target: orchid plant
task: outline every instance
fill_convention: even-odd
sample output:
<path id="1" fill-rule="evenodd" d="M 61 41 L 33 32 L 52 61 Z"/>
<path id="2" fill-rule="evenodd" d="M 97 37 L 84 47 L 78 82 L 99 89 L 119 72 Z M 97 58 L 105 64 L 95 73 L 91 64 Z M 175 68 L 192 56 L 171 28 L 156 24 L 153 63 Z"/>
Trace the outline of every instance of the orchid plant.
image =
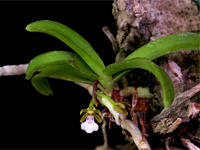
<path id="1" fill-rule="evenodd" d="M 180 33 L 166 36 L 150 42 L 142 47 L 138 49 L 123 60 L 112 64 L 106 67 L 101 59 L 90 44 L 79 34 L 68 27 L 60 23 L 52 21 L 43 20 L 31 23 L 25 29 L 31 32 L 42 32 L 56 37 L 70 47 L 75 53 L 64 51 L 52 51 L 37 56 L 31 60 L 26 72 L 26 79 L 30 79 L 33 86 L 38 92 L 44 95 L 49 95 L 53 93 L 48 82 L 47 78 L 53 78 L 93 85 L 94 81 L 98 81 L 97 87 L 98 89 L 93 96 L 93 99 L 90 103 L 88 108 L 81 110 L 80 114 L 85 113 L 81 119 L 81 128 L 88 133 L 98 130 L 98 126 L 94 121 L 94 117 L 100 124 L 101 120 L 101 111 L 95 108 L 98 99 L 102 105 L 106 106 L 112 114 L 117 124 L 120 125 L 120 114 L 127 115 L 126 106 L 130 104 L 123 102 L 116 102 L 110 97 L 114 87 L 117 87 L 117 81 L 124 75 L 130 71 L 132 71 L 136 68 L 140 68 L 148 71 L 155 75 L 162 87 L 163 103 L 167 109 L 172 104 L 174 97 L 174 93 L 172 81 L 166 72 L 153 62 L 154 59 L 173 52 L 183 50 L 200 50 L 199 40 L 200 42 L 200 35 L 195 33 Z"/>

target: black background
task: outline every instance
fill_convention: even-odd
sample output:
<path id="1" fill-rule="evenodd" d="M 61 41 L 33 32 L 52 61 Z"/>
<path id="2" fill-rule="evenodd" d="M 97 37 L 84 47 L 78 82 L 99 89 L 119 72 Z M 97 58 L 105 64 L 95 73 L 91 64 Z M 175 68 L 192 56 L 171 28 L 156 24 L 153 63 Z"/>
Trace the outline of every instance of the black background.
<path id="1" fill-rule="evenodd" d="M 103 144 L 103 137 L 100 129 L 92 134 L 88 134 L 84 131 L 80 129 L 80 109 L 87 108 L 91 98 L 87 91 L 72 83 L 60 80 L 50 79 L 49 81 L 54 94 L 53 96 L 44 96 L 36 92 L 33 88 L 30 81 L 25 80 L 25 75 L 20 76 L 0 77 L 0 148 L 52 148 L 56 149 L 60 148 L 67 149 L 92 149 L 99 145 Z M 0 66 L 18 64 L 26 64 L 34 57 L 42 53 L 54 50 L 63 50 L 72 51 L 66 45 L 57 39 L 46 34 L 38 33 L 31 33 L 25 30 L 26 25 L 37 20 L 53 20 L 65 24 L 79 33 L 90 43 L 100 56 L 106 65 L 114 62 L 114 54 L 112 50 L 111 44 L 100 28 L 104 26 L 109 26 L 112 32 L 116 35 L 116 29 L 114 17 L 112 15 L 112 5 L 113 1 L 55 1 L 32 2 L 24 1 L 22 2 L 0 2 L 0 33 L 1 37 L 0 46 Z M 108 130 L 109 145 L 113 146 L 124 143 L 124 135 L 121 134 L 121 128 L 113 123 L 112 130 Z"/>

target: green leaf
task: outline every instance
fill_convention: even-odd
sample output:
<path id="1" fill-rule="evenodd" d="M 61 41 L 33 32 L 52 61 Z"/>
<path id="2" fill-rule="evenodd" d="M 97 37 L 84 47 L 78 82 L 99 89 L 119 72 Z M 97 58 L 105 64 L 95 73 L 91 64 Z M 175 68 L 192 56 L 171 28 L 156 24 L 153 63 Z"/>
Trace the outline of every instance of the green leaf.
<path id="1" fill-rule="evenodd" d="M 53 93 L 48 82 L 47 77 L 50 78 L 60 79 L 68 81 L 78 82 L 88 84 L 93 84 L 93 83 L 95 79 L 92 79 L 88 77 L 88 76 L 81 73 L 72 67 L 68 65 L 64 64 L 60 64 L 62 65 L 53 65 L 42 68 L 40 73 L 39 73 L 33 77 L 31 81 L 34 88 L 40 93 L 44 95 L 46 95 L 53 94 Z"/>
<path id="2" fill-rule="evenodd" d="M 187 50 L 200 50 L 200 35 L 195 33 L 180 33 L 178 34 L 174 34 L 166 36 L 150 42 L 138 49 L 127 57 L 127 58 L 124 59 L 126 60 L 139 57 L 144 57 L 150 59 L 148 60 L 152 60 L 162 56 L 176 51 Z"/>
<path id="3" fill-rule="evenodd" d="M 27 79 L 30 79 L 37 71 L 41 71 L 41 72 L 34 76 L 31 81 L 35 89 L 42 94 L 45 95 L 53 94 L 48 82 L 46 78 L 48 77 L 50 78 L 61 79 L 63 80 L 77 82 L 89 84 L 93 84 L 93 83 L 98 77 L 89 67 L 84 61 L 81 57 L 74 53 L 61 51 L 51 51 L 53 52 L 48 52 L 35 57 L 35 58 L 31 60 L 27 69 L 26 76 Z"/>
<path id="4" fill-rule="evenodd" d="M 177 51 L 186 50 L 200 50 L 200 35 L 195 33 L 177 33 L 179 34 L 174 34 L 159 38 L 159 39 L 152 41 L 141 47 L 124 59 L 127 60 L 134 58 L 141 57 L 149 58 L 147 59 L 152 60 L 153 60 L 164 55 Z M 125 71 L 119 72 L 114 75 L 113 76 L 113 81 L 116 82 L 124 75 L 130 71 L 132 70 L 127 70 Z"/>
<path id="5" fill-rule="evenodd" d="M 26 74 L 26 79 L 30 79 L 34 73 L 45 67 L 49 66 L 62 64 L 67 66 L 71 66 L 72 67 L 79 72 L 84 75 L 88 77 L 86 78 L 91 78 L 91 80 L 94 80 L 99 77 L 94 73 L 84 61 L 83 59 L 76 54 L 75 53 L 60 51 L 51 51 L 37 56 L 31 60 L 27 69 Z M 59 70 L 58 71 L 59 73 Z"/>
<path id="6" fill-rule="evenodd" d="M 37 74 L 37 76 L 42 77 L 46 77 L 58 79 L 69 81 L 82 83 L 89 84 L 93 84 L 93 82 L 94 82 L 96 78 L 92 78 L 87 75 L 81 73 L 77 70 L 70 66 L 65 64 L 60 64 L 56 65 L 53 65 L 42 68 L 40 73 Z"/>
<path id="7" fill-rule="evenodd" d="M 174 97 L 174 93 L 173 86 L 172 82 L 170 78 L 166 72 L 158 66 L 149 60 L 148 60 L 144 58 L 135 58 L 128 60 L 124 60 L 110 65 L 106 67 L 103 73 L 107 75 L 112 75 L 118 72 L 129 69 L 138 68 L 144 69 L 149 71 L 152 72 L 159 81 L 161 85 L 163 94 L 163 100 L 165 107 L 169 107 L 173 101 Z"/>
<path id="8" fill-rule="evenodd" d="M 98 55 L 94 50 L 90 44 L 81 36 L 79 34 L 68 27 L 60 23 L 46 20 L 42 20 L 44 21 L 37 21 L 30 24 L 25 29 L 31 32 L 40 32 L 48 34 L 53 36 L 57 38 L 66 44 L 82 57 L 82 58 L 90 67 L 96 74 L 101 75 L 102 73 L 102 71 L 105 67 L 101 59 Z"/>
<path id="9" fill-rule="evenodd" d="M 47 79 L 43 77 L 34 76 L 31 80 L 31 82 L 34 88 L 40 93 L 47 96 L 51 94 L 53 94 L 53 93 L 51 89 Z"/>

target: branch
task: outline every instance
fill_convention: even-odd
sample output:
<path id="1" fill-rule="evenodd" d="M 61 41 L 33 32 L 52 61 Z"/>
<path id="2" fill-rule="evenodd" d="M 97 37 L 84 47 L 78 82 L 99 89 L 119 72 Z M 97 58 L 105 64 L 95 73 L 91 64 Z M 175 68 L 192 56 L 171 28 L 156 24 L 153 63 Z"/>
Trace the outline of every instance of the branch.
<path id="1" fill-rule="evenodd" d="M 118 49 L 118 45 L 116 40 L 111 32 L 108 27 L 109 26 L 104 26 L 102 29 L 105 34 L 108 38 L 112 44 L 112 48 L 115 53 L 116 54 L 117 54 L 119 50 Z"/>
<path id="2" fill-rule="evenodd" d="M 0 76 L 8 76 L 21 75 L 26 73 L 26 71 L 28 64 L 22 64 L 18 65 L 8 65 L 1 67 L 0 68 Z"/>
<path id="3" fill-rule="evenodd" d="M 200 112 L 200 104 L 199 104 L 195 102 L 191 102 L 190 98 L 199 92 L 200 92 L 200 84 L 199 84 L 194 87 L 180 94 L 176 97 L 175 98 L 173 104 L 167 109 L 163 109 L 163 111 L 159 114 L 154 117 L 151 121 L 154 133 L 166 134 L 169 133 L 173 132 L 182 122 L 187 122 L 196 117 Z"/>
<path id="4" fill-rule="evenodd" d="M 185 138 L 181 138 L 182 144 L 189 150 L 200 150 L 200 148 L 196 146 L 189 140 Z"/>

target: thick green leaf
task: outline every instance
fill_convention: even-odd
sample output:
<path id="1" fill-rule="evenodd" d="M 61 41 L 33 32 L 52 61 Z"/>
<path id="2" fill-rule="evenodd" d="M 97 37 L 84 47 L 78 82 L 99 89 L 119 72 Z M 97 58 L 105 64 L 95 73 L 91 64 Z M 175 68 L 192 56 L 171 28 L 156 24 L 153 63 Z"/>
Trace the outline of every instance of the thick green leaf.
<path id="1" fill-rule="evenodd" d="M 180 33 L 178 34 L 174 34 L 159 38 L 159 39 L 152 41 L 141 47 L 124 59 L 127 60 L 134 58 L 141 57 L 149 58 L 147 59 L 152 60 L 162 56 L 176 51 L 187 50 L 200 50 L 200 35 L 195 33 Z M 131 70 L 126 70 L 128 71 L 123 71 L 114 75 L 113 76 L 113 81 L 116 82 L 125 74 L 129 72 Z"/>
<path id="2" fill-rule="evenodd" d="M 61 64 L 59 65 L 53 65 L 42 68 L 40 73 L 39 73 L 33 77 L 31 81 L 32 83 L 32 84 L 37 91 L 42 94 L 45 95 L 53 94 L 52 90 L 51 89 L 47 80 L 47 77 L 50 78 L 60 79 L 68 81 L 78 82 L 88 84 L 93 84 L 95 78 L 93 79 L 88 77 L 88 76 L 81 73 L 77 70 L 70 66 L 65 64 Z"/>
<path id="3" fill-rule="evenodd" d="M 170 78 L 166 72 L 158 66 L 149 60 L 148 60 L 144 58 L 135 58 L 128 60 L 124 60 L 110 65 L 106 67 L 103 73 L 107 75 L 112 75 L 118 72 L 129 69 L 138 68 L 144 69 L 149 71 L 153 73 L 159 81 L 161 85 L 163 94 L 163 100 L 165 107 L 169 107 L 173 101 L 174 97 L 174 93 L 173 86 L 172 82 Z"/>
<path id="4" fill-rule="evenodd" d="M 43 68 L 49 66 L 62 64 L 73 67 L 75 69 L 81 73 L 79 74 L 83 74 L 89 78 L 90 78 L 93 80 L 94 80 L 99 77 L 89 68 L 89 67 L 84 61 L 81 57 L 74 53 L 62 51 L 51 51 L 37 56 L 31 60 L 27 69 L 26 74 L 26 79 L 30 79 L 34 73 Z M 59 73 L 59 70 L 58 71 Z"/>
<path id="5" fill-rule="evenodd" d="M 148 60 L 152 60 L 162 56 L 176 51 L 187 50 L 200 50 L 200 35 L 195 33 L 180 33 L 178 34 L 174 34 L 166 36 L 150 42 L 138 49 L 127 57 L 125 60 L 126 60 L 139 57 L 144 57 L 150 59 Z"/>
<path id="6" fill-rule="evenodd" d="M 44 77 L 38 77 L 37 75 L 35 76 L 31 79 L 31 82 L 34 88 L 40 93 L 47 96 L 54 93 L 52 91 L 51 89 L 47 79 Z"/>
<path id="7" fill-rule="evenodd" d="M 41 72 L 37 74 L 37 76 L 42 77 L 48 77 L 58 79 L 67 80 L 65 81 L 79 82 L 89 84 L 93 84 L 93 83 L 96 79 L 97 78 L 92 78 L 87 75 L 81 73 L 77 70 L 70 66 L 65 64 L 61 64 L 59 65 L 52 65 L 41 69 Z"/>
<path id="8" fill-rule="evenodd" d="M 98 55 L 94 50 L 90 44 L 81 36 L 79 34 L 68 27 L 60 23 L 46 20 L 41 20 L 43 21 L 37 21 L 30 24 L 25 29 L 31 32 L 40 32 L 48 34 L 53 36 L 59 39 L 66 44 L 82 57 L 83 59 L 90 67 L 96 74 L 101 75 L 102 73 L 102 71 L 105 67 L 102 61 Z"/>

